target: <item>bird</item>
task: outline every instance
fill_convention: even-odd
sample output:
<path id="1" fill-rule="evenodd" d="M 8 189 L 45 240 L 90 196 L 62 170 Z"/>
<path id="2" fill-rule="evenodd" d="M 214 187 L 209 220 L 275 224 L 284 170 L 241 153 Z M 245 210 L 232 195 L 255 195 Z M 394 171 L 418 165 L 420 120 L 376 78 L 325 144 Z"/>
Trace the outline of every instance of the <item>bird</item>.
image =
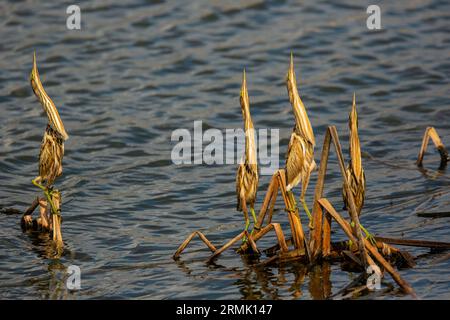
<path id="1" fill-rule="evenodd" d="M 248 205 L 254 220 L 254 228 L 252 231 L 260 229 L 257 225 L 257 218 L 254 209 L 258 185 L 257 148 L 256 150 L 255 136 L 255 132 L 250 113 L 250 108 L 247 87 L 245 70 L 244 68 L 242 84 L 240 95 L 240 103 L 244 122 L 245 136 L 245 153 L 238 168 L 236 178 L 237 210 L 244 212 L 245 224 L 245 231 L 248 230 L 250 223 L 247 206 Z M 242 241 L 246 242 L 246 237 L 244 236 Z"/>
<path id="2" fill-rule="evenodd" d="M 349 148 L 350 160 L 346 170 L 346 176 L 349 186 L 350 192 L 352 193 L 357 215 L 360 216 L 364 204 L 366 184 L 365 173 L 362 164 L 360 142 L 358 132 L 358 118 L 356 106 L 356 96 L 354 92 L 353 96 L 352 107 L 349 116 L 349 120 L 348 124 L 349 128 Z M 349 205 L 348 196 L 344 185 L 343 184 L 342 193 L 344 205 L 344 210 L 348 210 L 350 206 Z M 375 238 L 360 224 L 361 229 L 363 230 L 369 240 L 374 244 Z"/>
<path id="3" fill-rule="evenodd" d="M 354 199 L 356 210 L 359 217 L 364 204 L 365 192 L 365 173 L 362 165 L 360 143 L 358 132 L 358 117 L 356 107 L 356 103 L 355 92 L 353 96 L 352 108 L 349 114 L 349 147 L 350 161 L 346 169 L 347 180 L 349 183 L 349 187 Z M 344 187 L 342 192 L 344 204 L 344 209 L 349 208 L 348 197 Z"/>
<path id="4" fill-rule="evenodd" d="M 40 79 L 36 59 L 36 53 L 34 53 L 32 70 L 30 74 L 30 84 L 35 95 L 38 99 L 47 115 L 48 121 L 44 134 L 40 148 L 39 159 L 39 176 L 32 180 L 33 184 L 43 190 L 52 208 L 53 213 L 56 214 L 60 211 L 55 206 L 52 200 L 53 185 L 56 178 L 62 174 L 62 162 L 64 154 L 64 143 L 69 137 L 55 105 L 45 90 Z"/>
<path id="5" fill-rule="evenodd" d="M 291 190 L 301 182 L 301 193 L 300 200 L 310 220 L 310 228 L 312 228 L 311 222 L 312 220 L 311 214 L 307 206 L 305 199 L 305 194 L 308 186 L 311 173 L 316 167 L 314 156 L 315 139 L 311 124 L 308 117 L 305 107 L 298 92 L 293 60 L 293 55 L 291 52 L 290 65 L 286 78 L 286 82 L 289 98 L 295 118 L 295 124 L 290 139 L 286 155 L 285 174 L 286 172 L 286 188 L 293 203 L 295 204 L 295 199 Z"/>

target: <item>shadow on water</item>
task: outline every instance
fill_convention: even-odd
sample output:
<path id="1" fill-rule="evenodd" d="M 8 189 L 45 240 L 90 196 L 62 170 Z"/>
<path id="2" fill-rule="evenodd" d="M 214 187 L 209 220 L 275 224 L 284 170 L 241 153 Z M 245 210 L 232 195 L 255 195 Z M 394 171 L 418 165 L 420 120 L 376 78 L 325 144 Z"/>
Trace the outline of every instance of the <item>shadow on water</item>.
<path id="1" fill-rule="evenodd" d="M 263 299 L 277 300 L 287 298 L 285 294 L 280 292 L 285 290 L 291 299 L 307 299 L 324 300 L 328 299 L 373 298 L 381 295 L 381 293 L 367 290 L 355 290 L 365 286 L 366 279 L 360 268 L 355 264 L 344 262 L 340 263 L 324 261 L 318 264 L 310 265 L 297 261 L 278 263 L 274 265 L 261 266 L 259 258 L 247 255 L 241 255 L 241 267 L 227 267 L 214 262 L 207 265 L 209 270 L 227 273 L 229 278 L 234 279 L 229 283 L 239 291 L 240 299 L 248 300 Z M 197 259 L 186 261 L 181 258 L 174 261 L 180 270 L 193 281 L 202 279 L 204 276 L 191 269 L 190 265 L 201 260 Z M 394 294 L 404 296 L 392 283 L 383 280 L 382 295 Z M 348 278 L 347 282 L 342 284 L 338 280 L 333 287 L 332 273 L 336 274 L 347 271 L 352 276 Z"/>

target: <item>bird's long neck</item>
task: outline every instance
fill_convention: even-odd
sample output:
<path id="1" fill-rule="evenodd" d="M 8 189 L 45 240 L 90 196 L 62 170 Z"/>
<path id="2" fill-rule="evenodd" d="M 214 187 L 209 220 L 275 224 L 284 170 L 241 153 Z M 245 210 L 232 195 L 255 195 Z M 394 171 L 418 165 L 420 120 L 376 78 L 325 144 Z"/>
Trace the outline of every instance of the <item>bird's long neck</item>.
<path id="1" fill-rule="evenodd" d="M 245 75 L 245 71 L 244 73 L 243 80 L 240 97 L 240 102 L 244 121 L 245 139 L 245 159 L 246 163 L 257 166 L 257 156 L 255 138 L 255 132 L 253 124 L 250 113 L 250 110 L 248 94 Z"/>
<path id="2" fill-rule="evenodd" d="M 358 132 L 358 120 L 356 108 L 355 97 L 353 101 L 352 109 L 349 116 L 349 124 L 350 136 L 349 141 L 350 139 L 349 148 L 352 168 L 354 172 L 357 179 L 360 180 L 362 175 L 362 162 L 361 157 L 360 142 Z"/>
<path id="3" fill-rule="evenodd" d="M 292 105 L 296 123 L 296 132 L 303 137 L 303 138 L 314 146 L 315 144 L 315 140 L 313 130 L 307 114 L 306 109 L 299 95 L 296 82 L 296 77 L 295 75 L 292 55 L 291 57 L 291 62 L 289 70 L 287 76 L 287 88 L 291 105 Z"/>
<path id="4" fill-rule="evenodd" d="M 252 165 L 256 165 L 257 163 L 256 145 L 255 142 L 255 132 L 251 118 L 249 113 L 245 117 L 244 123 L 245 131 L 246 154 L 246 162 Z"/>
<path id="5" fill-rule="evenodd" d="M 65 129 L 62 121 L 60 117 L 57 109 L 53 102 L 46 92 L 40 80 L 39 73 L 37 67 L 36 58 L 34 54 L 33 61 L 33 67 L 30 76 L 30 82 L 34 93 L 40 102 L 44 110 L 47 114 L 49 123 L 61 136 L 64 140 L 68 140 L 68 135 Z"/>

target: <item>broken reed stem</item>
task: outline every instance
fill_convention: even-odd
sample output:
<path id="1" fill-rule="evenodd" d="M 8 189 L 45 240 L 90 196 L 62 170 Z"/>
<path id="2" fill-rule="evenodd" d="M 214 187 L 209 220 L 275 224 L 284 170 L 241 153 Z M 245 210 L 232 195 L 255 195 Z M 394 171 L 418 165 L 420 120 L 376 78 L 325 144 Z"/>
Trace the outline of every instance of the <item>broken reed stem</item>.
<path id="1" fill-rule="evenodd" d="M 267 224 L 270 224 L 272 222 L 273 212 L 276 201 L 278 194 L 279 185 L 278 183 L 278 179 L 274 179 L 274 184 L 272 192 L 272 196 L 269 209 L 269 216 L 267 222 Z"/>
<path id="2" fill-rule="evenodd" d="M 270 224 L 261 229 L 255 233 L 254 233 L 252 237 L 255 242 L 257 241 L 270 231 L 273 227 L 273 226 L 274 225 Z M 237 251 L 238 253 L 242 253 L 247 251 L 248 249 L 248 245 L 249 244 L 245 243 L 241 245 L 241 246 Z"/>
<path id="3" fill-rule="evenodd" d="M 353 243 L 357 243 L 357 240 L 354 235 L 353 231 L 351 227 L 334 209 L 331 204 L 326 198 L 318 199 L 318 203 L 325 208 L 325 209 L 338 223 L 344 231 L 348 237 Z M 364 263 L 361 259 L 363 256 L 359 250 L 360 254 L 359 263 L 363 267 L 367 268 L 367 265 L 375 264 L 371 257 L 368 255 L 366 256 L 367 264 L 364 264 Z"/>
<path id="4" fill-rule="evenodd" d="M 423 164 L 423 158 L 428 146 L 430 136 L 435 146 L 440 153 L 441 159 L 440 168 L 444 168 L 449 160 L 449 156 L 447 151 L 438 134 L 434 127 L 427 127 L 424 134 L 421 147 L 419 153 L 418 158 L 416 164 L 421 168 Z"/>
<path id="5" fill-rule="evenodd" d="M 383 252 L 384 255 L 397 254 L 401 253 L 401 250 L 398 249 L 384 242 L 380 241 L 378 237 L 376 237 L 376 247 Z M 336 242 L 332 242 L 333 249 L 334 247 L 336 251 L 344 250 L 340 248 L 347 248 L 348 246 L 348 242 L 346 241 L 340 241 Z"/>
<path id="6" fill-rule="evenodd" d="M 253 252 L 259 254 L 259 251 L 257 247 L 255 242 L 251 236 L 246 229 L 245 233 L 245 237 L 246 235 L 247 240 L 250 244 L 251 248 L 252 248 Z"/>
<path id="7" fill-rule="evenodd" d="M 42 231 L 52 231 L 53 235 L 53 240 L 55 240 L 56 231 L 54 231 L 56 226 L 55 226 L 53 217 L 52 213 L 51 208 L 46 199 L 43 198 L 39 200 L 39 216 L 36 220 L 38 229 Z"/>
<path id="8" fill-rule="evenodd" d="M 295 247 L 298 249 L 305 249 L 305 237 L 301 223 L 300 217 L 298 212 L 298 208 L 295 205 L 295 203 L 292 203 L 290 198 L 286 190 L 285 170 L 281 169 L 283 170 L 278 170 L 278 184 L 280 188 L 285 204 L 286 209 L 288 213 L 289 222 L 291 227 L 292 236 L 294 240 Z"/>
<path id="9" fill-rule="evenodd" d="M 278 245 L 282 248 L 284 248 L 282 250 L 288 251 L 288 246 L 287 246 L 284 234 L 279 223 L 271 223 L 263 228 L 258 232 L 253 235 L 252 237 L 255 242 L 259 240 L 273 228 L 275 231 L 276 237 L 277 235 Z M 240 253 L 244 252 L 248 250 L 248 245 L 249 244 L 245 243 L 236 252 Z"/>
<path id="10" fill-rule="evenodd" d="M 353 195 L 350 188 L 346 173 L 344 159 L 336 128 L 335 126 L 330 126 L 329 129 L 335 148 L 341 173 L 343 180 L 344 188 L 346 192 L 349 206 L 349 211 L 353 225 L 353 231 L 358 241 L 358 245 L 361 256 L 361 259 L 366 268 L 367 266 L 367 259 L 368 255 L 366 249 L 364 245 L 363 238 L 360 226 L 359 217 L 356 208 Z"/>
<path id="11" fill-rule="evenodd" d="M 371 243 L 367 239 L 363 239 L 365 248 L 371 253 L 373 257 L 377 260 L 399 285 L 403 290 L 405 292 L 412 295 L 415 299 L 416 297 L 415 293 L 412 288 L 406 281 L 402 279 L 398 272 L 391 266 Z M 328 211 L 330 215 L 334 218 L 344 231 L 351 241 L 355 241 L 356 240 L 351 231 L 351 227 L 349 223 L 342 218 L 337 212 L 331 204 L 326 198 L 321 198 L 318 202 L 322 205 L 324 209 Z M 374 263 L 370 256 L 367 262 Z M 361 257 L 361 251 L 360 254 Z"/>
<path id="12" fill-rule="evenodd" d="M 326 258 L 327 257 L 331 254 L 331 223 L 332 219 L 329 213 L 325 211 L 325 216 L 323 220 L 323 229 L 322 250 L 322 256 Z"/>
<path id="13" fill-rule="evenodd" d="M 174 259 L 177 259 L 196 235 L 201 239 L 212 252 L 214 252 L 217 250 L 213 244 L 205 237 L 203 233 L 199 231 L 195 231 L 189 235 L 183 243 L 179 246 L 177 250 L 173 256 Z"/>
<path id="14" fill-rule="evenodd" d="M 287 252 L 289 251 L 285 238 L 284 234 L 281 228 L 280 224 L 276 223 L 271 224 L 273 225 L 278 241 L 280 248 L 281 252 Z"/>
<path id="15" fill-rule="evenodd" d="M 326 174 L 331 140 L 331 136 L 328 129 L 327 129 L 324 140 L 319 167 L 318 179 L 316 183 L 312 216 L 313 214 L 313 229 L 310 235 L 310 244 L 311 257 L 312 261 L 315 261 L 319 255 L 322 244 L 322 241 L 324 241 L 324 246 L 326 246 L 325 242 L 322 238 L 323 235 L 325 239 L 325 232 L 329 232 L 329 228 L 322 233 L 322 229 L 323 225 L 322 221 L 323 219 L 323 212 L 321 207 L 318 201 L 323 195 L 323 191 Z M 328 235 L 327 239 L 331 238 Z M 328 248 L 329 250 L 329 243 Z"/>
<path id="16" fill-rule="evenodd" d="M 381 237 L 375 237 L 376 241 L 378 241 L 391 244 L 402 245 L 407 246 L 422 247 L 437 249 L 450 249 L 450 243 L 433 241 L 417 240 L 400 239 Z"/>
<path id="17" fill-rule="evenodd" d="M 275 173 L 272 177 L 267 191 L 257 220 L 258 226 L 259 227 L 261 228 L 263 224 L 269 205 L 273 196 L 274 190 L 279 191 L 273 186 L 275 185 L 277 180 L 276 178 L 276 174 Z"/>
<path id="18" fill-rule="evenodd" d="M 63 243 L 61 229 L 61 216 L 59 215 L 54 215 L 52 219 L 53 227 L 53 239 L 58 246 L 61 246 Z"/>
<path id="19" fill-rule="evenodd" d="M 241 239 L 242 239 L 246 232 L 247 231 L 243 231 L 235 237 L 229 241 L 219 249 L 214 252 L 212 256 L 209 257 L 207 261 L 208 263 L 212 262 L 215 258 L 230 247 L 236 242 Z"/>
<path id="20" fill-rule="evenodd" d="M 263 250 L 264 253 L 269 256 L 274 254 L 281 249 L 280 245 L 278 243 L 270 247 Z M 293 240 L 292 237 L 286 240 L 285 241 L 287 247 L 288 247 L 293 244 Z"/>
<path id="21" fill-rule="evenodd" d="M 285 252 L 279 252 L 275 255 L 260 263 L 256 266 L 262 267 L 268 265 L 276 261 L 281 262 L 285 262 L 285 261 L 297 259 L 304 258 L 306 253 L 304 248 L 302 249 L 295 249 Z"/>
<path id="22" fill-rule="evenodd" d="M 252 236 L 246 231 L 241 232 L 241 233 L 217 250 L 201 231 L 196 231 L 190 234 L 186 239 L 179 247 L 176 251 L 173 256 L 174 259 L 177 259 L 196 235 L 204 242 L 213 253 L 213 254 L 208 260 L 209 263 L 215 258 L 226 250 L 230 247 L 237 241 L 245 236 L 247 237 L 248 241 L 239 248 L 237 252 L 245 252 L 248 248 L 249 243 L 255 253 L 259 253 L 256 243 L 256 241 L 263 237 L 266 234 L 273 228 L 277 237 L 282 252 L 287 252 L 288 248 L 281 226 L 277 223 L 271 223 Z"/>
<path id="23" fill-rule="evenodd" d="M 39 204 L 39 199 L 40 201 L 39 197 L 36 197 L 30 206 L 23 214 L 23 216 L 27 215 L 31 215 L 35 210 Z"/>
<path id="24" fill-rule="evenodd" d="M 313 261 L 320 256 L 320 251 L 323 250 L 322 256 L 327 256 L 330 254 L 331 226 L 331 219 L 328 215 L 323 219 L 324 215 L 322 210 L 317 201 L 323 196 L 323 190 L 329 156 L 331 141 L 333 141 L 343 182 L 344 188 L 348 194 L 349 212 L 352 220 L 354 224 L 353 231 L 356 236 L 359 249 L 362 255 L 362 262 L 367 268 L 367 259 L 368 255 L 365 249 L 361 230 L 352 192 L 350 190 L 345 170 L 345 163 L 337 131 L 335 126 L 329 126 L 325 135 L 319 170 L 319 175 L 315 191 L 315 196 L 313 208 L 313 231 L 310 238 L 310 247 L 312 251 L 312 257 Z"/>

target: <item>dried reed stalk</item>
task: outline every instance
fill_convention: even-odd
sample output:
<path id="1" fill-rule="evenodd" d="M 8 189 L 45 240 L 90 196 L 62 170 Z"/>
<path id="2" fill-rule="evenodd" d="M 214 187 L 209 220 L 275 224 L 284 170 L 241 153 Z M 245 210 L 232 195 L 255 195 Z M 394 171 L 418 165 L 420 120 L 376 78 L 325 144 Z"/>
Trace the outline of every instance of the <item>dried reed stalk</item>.
<path id="1" fill-rule="evenodd" d="M 431 138 L 435 146 L 439 152 L 441 157 L 440 169 L 444 168 L 449 160 L 449 155 L 437 132 L 434 127 L 427 127 L 424 134 L 421 147 L 416 164 L 421 168 L 423 164 L 423 158 L 428 146 L 429 138 Z"/>
<path id="2" fill-rule="evenodd" d="M 246 236 L 248 241 L 239 248 L 238 252 L 243 252 L 247 251 L 249 245 L 255 253 L 259 253 L 256 242 L 266 234 L 272 229 L 274 229 L 280 247 L 282 252 L 288 252 L 288 247 L 286 243 L 284 235 L 280 225 L 277 223 L 271 223 L 263 228 L 253 236 L 246 231 L 242 232 L 218 249 L 208 240 L 204 234 L 199 231 L 196 231 L 190 234 L 182 244 L 177 249 L 173 256 L 174 259 L 177 259 L 196 235 L 202 240 L 213 253 L 213 255 L 208 258 L 208 262 L 210 262 L 222 253 L 229 248 L 236 242 Z"/>
<path id="3" fill-rule="evenodd" d="M 354 200 L 353 194 L 350 189 L 349 183 L 347 178 L 344 159 L 336 128 L 335 126 L 328 127 L 336 152 L 341 173 L 343 180 L 344 188 L 346 191 L 350 216 L 353 223 L 353 232 L 356 236 L 359 250 L 363 264 L 367 267 L 367 259 L 368 255 L 365 247 L 359 221 L 359 216 L 358 216 Z"/>
<path id="4" fill-rule="evenodd" d="M 356 244 L 357 240 L 354 235 L 353 231 L 349 223 L 340 216 L 331 204 L 326 198 L 323 198 L 318 200 L 318 201 L 323 208 L 332 216 L 341 227 L 352 242 Z M 363 256 L 359 250 L 360 257 L 359 259 L 361 266 L 367 268 L 368 265 L 373 265 L 375 264 L 371 257 L 368 254 L 366 257 L 367 264 L 364 263 L 361 259 L 362 255 Z"/>
<path id="5" fill-rule="evenodd" d="M 300 249 L 305 249 L 305 237 L 302 226 L 298 210 L 295 203 L 292 203 L 290 198 L 288 195 L 286 188 L 285 172 L 283 169 L 278 171 L 278 182 L 286 208 L 288 212 L 288 217 L 291 228 L 292 236 L 294 240 L 294 244 L 295 248 Z"/>
<path id="6" fill-rule="evenodd" d="M 219 255 L 222 253 L 234 244 L 234 243 L 243 238 L 243 237 L 246 233 L 246 231 L 243 231 L 235 237 L 229 241 L 224 245 L 220 248 L 218 249 L 208 258 L 207 262 L 210 263 Z"/>
<path id="7" fill-rule="evenodd" d="M 60 191 L 56 190 L 52 192 L 51 200 L 53 203 L 53 208 L 57 210 L 57 214 L 54 213 L 52 209 L 52 205 L 50 204 L 47 205 L 47 209 L 49 214 L 52 225 L 53 240 L 56 245 L 57 248 L 60 249 L 63 247 L 63 240 L 61 230 L 61 219 L 60 210 L 61 200 L 61 196 Z"/>
<path id="8" fill-rule="evenodd" d="M 285 239 L 284 234 L 281 228 L 280 224 L 276 223 L 271 224 L 273 225 L 278 241 L 280 248 L 281 252 L 287 252 L 289 251 L 288 246 Z"/>
<path id="9" fill-rule="evenodd" d="M 279 188 L 278 179 L 274 179 L 274 183 L 272 195 L 269 208 L 269 216 L 267 222 L 267 224 L 270 224 L 272 222 L 273 212 L 276 201 L 278 194 L 278 192 L 277 192 Z"/>
<path id="10" fill-rule="evenodd" d="M 270 223 L 270 224 L 261 229 L 259 232 L 255 233 L 252 237 L 255 242 L 259 240 L 260 239 L 271 230 L 274 229 L 275 233 L 277 237 L 279 247 L 282 248 L 282 251 L 288 251 L 288 247 L 286 243 L 285 237 L 281 227 L 279 223 Z M 247 251 L 248 249 L 248 245 L 249 244 L 245 243 L 237 250 L 238 253 L 242 253 Z"/>
<path id="11" fill-rule="evenodd" d="M 326 246 L 325 241 L 326 240 L 321 237 L 325 236 L 325 232 L 330 232 L 330 226 L 327 227 L 325 231 L 321 229 L 326 227 L 323 224 L 323 214 L 322 209 L 318 201 L 323 195 L 323 191 L 328 162 L 329 152 L 331 140 L 331 136 L 328 128 L 325 135 L 323 146 L 322 150 L 318 176 L 316 184 L 315 191 L 312 216 L 313 216 L 313 229 L 310 235 L 310 242 L 311 260 L 315 261 L 320 254 L 320 250 L 322 245 L 322 240 L 324 240 L 324 245 L 328 256 L 329 252 L 329 242 Z M 330 239 L 329 234 L 326 239 Z"/>
<path id="12" fill-rule="evenodd" d="M 272 255 L 273 255 L 278 251 L 282 249 L 278 243 L 270 247 L 263 250 L 264 253 L 269 256 Z M 294 239 L 290 238 L 286 240 L 285 241 L 287 247 L 289 247 L 291 245 L 293 245 L 293 240 Z"/>
<path id="13" fill-rule="evenodd" d="M 247 241 L 249 242 L 252 249 L 254 253 L 259 254 L 259 251 L 257 247 L 255 242 L 251 236 L 248 232 L 249 231 L 245 230 L 245 236 L 247 237 Z"/>
<path id="14" fill-rule="evenodd" d="M 260 227 L 263 225 L 266 214 L 272 199 L 275 193 L 275 198 L 278 190 L 276 174 L 275 173 L 272 177 L 268 188 L 257 220 L 258 222 L 258 227 L 262 228 Z"/>
<path id="15" fill-rule="evenodd" d="M 382 242 L 391 244 L 402 245 L 407 246 L 422 247 L 437 249 L 450 249 L 450 243 L 444 242 L 431 241 L 419 240 L 399 239 L 382 237 L 381 237 L 375 237 L 376 240 Z"/>
<path id="16" fill-rule="evenodd" d="M 55 233 L 55 225 L 53 224 L 53 220 L 54 220 L 51 212 L 51 208 L 46 199 L 40 199 L 39 202 L 39 217 L 36 219 L 39 230 L 44 231 L 52 231 L 53 229 L 53 240 L 55 240 L 55 235 L 57 231 Z"/>
<path id="17" fill-rule="evenodd" d="M 298 211 L 294 203 L 293 204 L 286 190 L 285 174 L 284 170 L 278 170 L 272 177 L 271 181 L 258 217 L 258 225 L 262 227 L 267 211 L 269 210 L 268 225 L 271 225 L 273 211 L 279 189 L 280 190 L 288 213 L 288 217 L 291 228 L 291 230 L 294 240 L 294 245 L 296 248 L 303 249 L 305 248 L 305 237 Z M 281 247 L 287 251 L 287 246 L 279 224 L 272 224 L 276 226 L 276 230 L 277 237 Z M 261 230 L 256 230 L 257 232 L 253 235 L 253 239 L 256 241 L 263 236 L 262 228 Z M 247 243 L 242 245 L 238 252 L 245 252 L 248 248 Z M 267 229 L 264 234 L 268 232 L 271 229 Z"/>
<path id="18" fill-rule="evenodd" d="M 306 256 L 306 252 L 304 248 L 302 249 L 297 249 L 299 248 L 284 252 L 280 251 L 275 255 L 262 262 L 257 265 L 259 267 L 265 266 L 275 262 L 283 262 L 295 260 L 303 258 Z"/>
<path id="19" fill-rule="evenodd" d="M 179 246 L 177 250 L 173 256 L 174 259 L 177 259 L 196 235 L 201 239 L 212 252 L 214 252 L 217 250 L 213 244 L 205 237 L 203 233 L 199 231 L 195 231 L 189 235 L 183 243 Z"/>
<path id="20" fill-rule="evenodd" d="M 331 140 L 335 149 L 342 178 L 345 190 L 348 195 L 349 211 L 353 224 L 353 232 L 357 239 L 358 248 L 362 255 L 362 263 L 367 267 L 367 259 L 368 255 L 365 249 L 358 216 L 352 192 L 350 190 L 345 169 L 345 164 L 343 155 L 337 131 L 335 126 L 329 126 L 325 135 L 319 170 L 319 175 L 315 191 L 315 196 L 313 208 L 313 231 L 310 238 L 310 244 L 312 259 L 314 261 L 319 257 L 322 250 L 323 250 L 322 256 L 327 256 L 330 254 L 331 226 L 331 218 L 328 216 L 323 220 L 324 213 L 317 202 L 322 197 L 328 162 Z"/>
<path id="21" fill-rule="evenodd" d="M 391 266 L 371 243 L 367 239 L 363 239 L 365 247 L 371 254 L 383 267 L 392 277 L 403 290 L 405 292 L 412 295 L 416 299 L 416 295 L 413 289 L 406 281 L 402 279 L 399 273 Z M 339 224 L 351 241 L 355 241 L 356 240 L 351 231 L 351 227 L 349 223 L 340 216 L 331 204 L 326 198 L 324 198 L 317 200 L 323 207 L 336 221 Z M 373 263 L 369 257 L 368 262 Z"/>
<path id="22" fill-rule="evenodd" d="M 23 216 L 27 215 L 31 215 L 35 210 L 39 204 L 39 199 L 40 201 L 39 197 L 36 197 L 30 206 L 23 214 Z"/>

